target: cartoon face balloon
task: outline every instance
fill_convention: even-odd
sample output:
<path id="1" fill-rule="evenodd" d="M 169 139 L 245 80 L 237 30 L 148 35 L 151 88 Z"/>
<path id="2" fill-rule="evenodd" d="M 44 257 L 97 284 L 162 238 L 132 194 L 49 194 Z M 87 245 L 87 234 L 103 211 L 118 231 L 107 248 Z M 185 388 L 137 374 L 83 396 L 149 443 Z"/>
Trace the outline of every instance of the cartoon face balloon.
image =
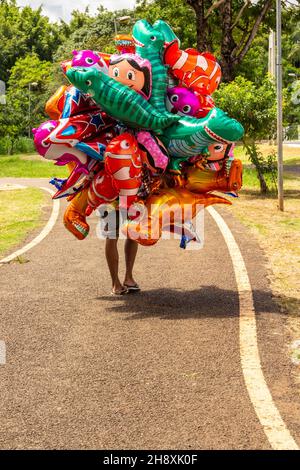
<path id="1" fill-rule="evenodd" d="M 194 117 L 198 114 L 200 107 L 200 103 L 198 98 L 194 92 L 184 87 L 175 87 L 171 88 L 168 88 L 167 91 L 166 106 L 168 111 L 183 116 L 194 116 Z"/>
<path id="2" fill-rule="evenodd" d="M 228 147 L 228 145 L 220 143 L 215 143 L 213 144 L 208 146 L 209 157 L 208 155 L 207 160 L 208 161 L 219 161 L 223 159 L 224 157 L 228 155 L 228 152 L 231 146 L 230 143 Z"/>
<path id="3" fill-rule="evenodd" d="M 75 148 L 70 148 L 63 144 L 47 142 L 49 136 L 59 125 L 58 121 L 51 120 L 43 123 L 37 128 L 32 129 L 34 137 L 34 144 L 37 152 L 47 160 L 54 160 L 56 165 L 61 166 L 72 162 L 76 163 L 78 171 L 88 174 L 87 167 L 89 160 L 86 154 Z"/>
<path id="4" fill-rule="evenodd" d="M 221 169 L 226 157 L 232 156 L 233 159 L 232 150 L 232 144 L 228 144 L 228 145 L 216 142 L 216 143 L 209 145 L 208 148 L 209 155 L 206 158 L 208 164 L 208 168 L 213 171 L 218 171 Z"/>
<path id="5" fill-rule="evenodd" d="M 108 72 L 108 67 L 101 55 L 94 51 L 90 50 L 80 50 L 82 51 L 73 50 L 73 58 L 71 62 L 71 66 L 74 67 L 93 67 L 107 74 Z"/>
<path id="6" fill-rule="evenodd" d="M 151 94 L 152 82 L 151 65 L 149 61 L 141 58 L 135 54 L 124 54 L 122 55 L 115 55 L 111 57 L 109 68 L 109 76 L 113 78 L 117 81 L 127 86 L 141 94 L 144 98 L 149 99 Z"/>
<path id="7" fill-rule="evenodd" d="M 209 53 L 202 53 L 190 48 L 184 51 L 179 49 L 178 42 L 175 40 L 166 47 L 164 53 L 164 63 L 170 67 L 170 70 L 174 77 L 178 78 L 184 85 L 202 94 L 209 95 L 213 93 L 217 88 L 221 79 L 221 69 L 215 57 Z"/>
<path id="8" fill-rule="evenodd" d="M 114 39 L 116 47 L 116 49 L 120 52 L 118 53 L 124 54 L 128 53 L 133 54 L 135 53 L 135 44 L 132 36 L 127 34 L 117 34 Z"/>

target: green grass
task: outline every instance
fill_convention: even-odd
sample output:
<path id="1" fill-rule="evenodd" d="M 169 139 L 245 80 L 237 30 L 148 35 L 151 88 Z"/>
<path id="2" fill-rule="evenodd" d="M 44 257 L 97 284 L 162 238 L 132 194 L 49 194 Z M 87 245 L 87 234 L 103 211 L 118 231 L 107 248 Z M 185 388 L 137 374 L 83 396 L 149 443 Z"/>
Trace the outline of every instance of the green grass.
<path id="1" fill-rule="evenodd" d="M 251 230 L 253 235 L 257 237 L 267 255 L 268 265 L 268 275 L 275 298 L 283 312 L 287 313 L 287 325 L 288 329 L 286 337 L 290 337 L 297 340 L 300 336 L 300 209 L 300 178 L 299 173 L 284 173 L 284 212 L 278 210 L 278 202 L 276 192 L 260 196 L 258 187 L 254 188 L 255 184 L 254 170 L 247 168 L 244 174 L 244 183 L 239 200 L 235 200 L 230 210 L 237 217 Z M 298 379 L 300 384 L 300 373 Z"/>
<path id="2" fill-rule="evenodd" d="M 68 169 L 65 167 L 59 167 L 48 161 L 36 154 L 32 155 L 20 154 L 21 155 L 3 156 L 0 155 L 0 177 L 27 177 L 44 178 L 61 177 L 63 178 L 68 176 Z M 300 148 L 292 148 L 284 146 L 284 165 L 295 165 L 300 163 Z M 235 157 L 241 160 L 245 166 L 251 164 L 242 145 L 237 145 L 234 150 Z M 249 183 L 251 187 L 258 187 L 258 181 L 255 182 L 255 173 L 245 168 L 244 171 L 244 179 L 246 187 Z M 266 155 L 277 148 L 268 144 L 259 144 L 260 151 L 265 155 Z"/>
<path id="3" fill-rule="evenodd" d="M 293 219 L 289 219 L 280 221 L 279 223 L 286 226 L 288 229 L 295 230 L 299 231 L 300 229 L 300 218 L 297 218 Z"/>
<path id="4" fill-rule="evenodd" d="M 243 188 L 249 188 L 254 189 L 259 188 L 259 182 L 256 175 L 256 171 L 254 169 L 248 168 L 243 168 Z"/>
<path id="5" fill-rule="evenodd" d="M 0 156 L 0 177 L 21 177 L 44 178 L 60 177 L 65 178 L 68 174 L 68 170 L 64 167 L 59 167 L 54 165 L 53 162 L 49 162 L 36 155 L 32 156 L 24 155 L 13 155 L 11 156 Z"/>
<path id="6" fill-rule="evenodd" d="M 283 155 L 284 165 L 295 165 L 300 163 L 300 148 L 290 147 L 283 145 Z M 246 152 L 242 145 L 237 145 L 234 149 L 234 157 L 240 159 L 244 165 L 250 165 L 251 163 L 248 156 L 247 157 Z M 277 153 L 277 147 L 274 145 L 270 145 L 266 143 L 262 144 L 258 144 L 259 149 L 265 157 L 269 154 L 273 152 Z"/>
<path id="7" fill-rule="evenodd" d="M 26 189 L 7 191 L 0 191 L 0 258 L 4 256 L 10 250 L 22 243 L 22 242 L 30 231 L 42 225 L 42 207 L 46 201 L 46 196 L 39 188 L 27 188 Z"/>
<path id="8" fill-rule="evenodd" d="M 245 168 L 244 166 L 243 171 L 243 184 L 242 191 L 243 189 L 254 190 L 259 190 L 260 188 L 259 179 L 258 181 L 256 170 L 253 168 Z M 265 178 L 269 188 L 274 188 L 274 183 L 270 175 L 266 173 Z"/>
<path id="9" fill-rule="evenodd" d="M 299 157 L 293 158 L 286 161 L 285 160 L 285 165 L 299 165 L 300 163 L 300 155 Z M 299 148 L 299 152 L 300 154 L 300 150 Z"/>

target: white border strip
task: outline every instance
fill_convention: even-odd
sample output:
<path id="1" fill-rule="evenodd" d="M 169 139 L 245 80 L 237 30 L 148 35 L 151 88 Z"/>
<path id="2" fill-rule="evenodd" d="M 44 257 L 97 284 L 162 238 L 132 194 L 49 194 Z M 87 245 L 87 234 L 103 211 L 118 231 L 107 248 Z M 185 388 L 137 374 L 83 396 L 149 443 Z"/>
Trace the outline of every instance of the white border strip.
<path id="1" fill-rule="evenodd" d="M 0 266 L 8 263 L 19 256 L 23 255 L 26 252 L 34 247 L 38 244 L 50 233 L 54 226 L 57 220 L 59 213 L 60 204 L 58 198 L 53 201 L 53 206 L 51 215 L 47 223 L 43 229 L 38 236 L 34 238 L 31 242 L 27 244 L 22 248 L 16 251 L 10 255 L 0 260 Z M 53 197 L 54 193 L 51 189 L 44 187 L 39 188 L 48 192 Z"/>
<path id="2" fill-rule="evenodd" d="M 2 340 L 0 340 L 0 365 L 5 365 L 6 363 L 6 345 L 4 341 Z"/>
<path id="3" fill-rule="evenodd" d="M 260 422 L 272 448 L 276 450 L 299 450 L 299 448 L 286 426 L 272 398 L 271 394 L 264 377 L 261 365 L 257 340 L 256 321 L 252 290 L 245 263 L 238 245 L 230 229 L 221 216 L 211 205 L 207 210 L 219 228 L 223 236 L 230 254 L 233 265 L 237 286 L 239 298 L 239 308 L 240 348 L 241 364 L 244 378 L 250 399 Z"/>

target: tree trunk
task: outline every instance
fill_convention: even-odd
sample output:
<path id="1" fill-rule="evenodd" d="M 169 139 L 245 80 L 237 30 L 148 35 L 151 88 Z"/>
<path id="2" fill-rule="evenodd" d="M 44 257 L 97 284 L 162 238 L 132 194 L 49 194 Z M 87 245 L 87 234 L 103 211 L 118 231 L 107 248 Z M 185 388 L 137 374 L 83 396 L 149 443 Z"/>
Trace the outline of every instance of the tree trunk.
<path id="1" fill-rule="evenodd" d="M 197 44 L 197 48 L 199 52 L 203 52 L 208 50 L 208 44 L 207 37 L 208 29 L 207 20 L 205 16 L 204 0 L 187 0 L 187 3 L 194 9 L 196 17 L 196 24 Z"/>
<path id="2" fill-rule="evenodd" d="M 219 12 L 221 20 L 222 28 L 221 56 L 221 64 L 222 70 L 223 80 L 227 82 L 233 80 L 234 76 L 234 65 L 233 52 L 236 46 L 232 33 L 232 0 L 227 0 L 219 6 Z"/>
<path id="3" fill-rule="evenodd" d="M 8 155 L 12 155 L 13 154 L 14 146 L 14 139 L 12 138 L 11 137 L 10 142 L 7 148 L 7 153 Z"/>
<path id="4" fill-rule="evenodd" d="M 225 55 L 225 57 L 223 54 L 220 63 L 222 71 L 222 81 L 227 82 L 234 80 L 235 75 L 234 64 L 230 56 Z"/>
<path id="5" fill-rule="evenodd" d="M 267 194 L 269 189 L 267 185 L 263 171 L 263 167 L 255 141 L 252 139 L 249 141 L 244 138 L 243 143 L 247 153 L 251 162 L 255 167 L 260 186 L 260 192 L 263 196 Z"/>
<path id="6" fill-rule="evenodd" d="M 251 3 L 250 0 L 244 3 L 241 7 L 240 11 L 233 16 L 232 0 L 186 0 L 187 4 L 194 9 L 196 17 L 197 45 L 197 49 L 201 52 L 208 50 L 213 52 L 212 37 L 210 33 L 210 26 L 214 26 L 212 15 L 219 15 L 222 36 L 221 41 L 221 61 L 223 80 L 227 82 L 234 79 L 236 67 L 242 62 L 252 43 L 257 34 L 261 24 L 274 3 L 274 0 L 264 0 L 253 24 L 248 26 L 244 33 L 242 39 L 238 45 L 234 41 L 233 35 L 235 28 L 239 26 L 248 7 Z"/>
<path id="7" fill-rule="evenodd" d="M 197 42 L 197 47 L 198 51 L 202 52 L 206 51 L 207 47 L 206 33 L 207 29 L 207 22 L 205 18 L 203 2 L 198 2 L 195 10 L 196 14 L 196 20 Z"/>
<path id="8" fill-rule="evenodd" d="M 268 187 L 264 176 L 260 171 L 259 168 L 256 168 L 260 185 L 260 192 L 262 195 L 266 195 L 268 191 Z"/>

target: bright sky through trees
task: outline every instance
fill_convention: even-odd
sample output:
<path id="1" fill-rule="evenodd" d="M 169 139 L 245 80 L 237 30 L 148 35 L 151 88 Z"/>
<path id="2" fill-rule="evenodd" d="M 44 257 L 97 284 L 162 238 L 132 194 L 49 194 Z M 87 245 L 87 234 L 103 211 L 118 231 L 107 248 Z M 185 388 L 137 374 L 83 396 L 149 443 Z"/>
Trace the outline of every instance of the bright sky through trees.
<path id="1" fill-rule="evenodd" d="M 43 13 L 45 14 L 53 21 L 60 19 L 60 18 L 66 21 L 70 20 L 72 10 L 77 9 L 81 11 L 85 10 L 88 5 L 92 14 L 96 13 L 98 6 L 101 5 L 110 10 L 120 9 L 125 8 L 133 8 L 135 4 L 135 0 L 94 0 L 96 1 L 88 0 L 63 0 L 63 2 L 60 0 L 17 0 L 18 5 L 23 6 L 29 5 L 33 8 L 38 8 L 42 3 L 43 7 Z"/>

